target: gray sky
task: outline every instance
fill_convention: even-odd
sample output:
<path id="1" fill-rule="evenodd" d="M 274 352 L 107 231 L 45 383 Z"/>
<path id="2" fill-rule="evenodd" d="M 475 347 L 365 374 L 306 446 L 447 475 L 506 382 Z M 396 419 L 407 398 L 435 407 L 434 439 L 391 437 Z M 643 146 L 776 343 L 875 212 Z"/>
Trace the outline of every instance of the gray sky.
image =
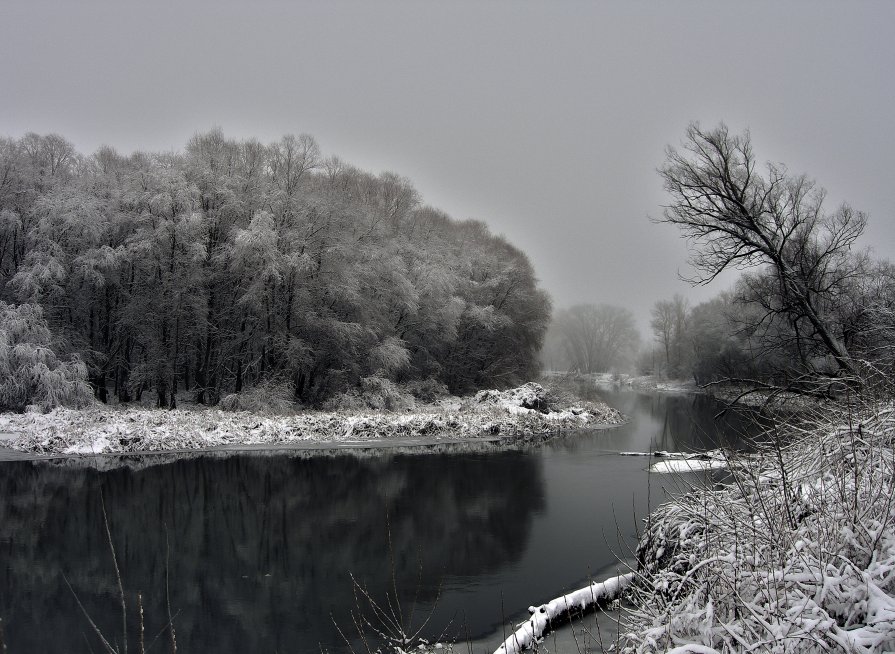
<path id="1" fill-rule="evenodd" d="M 220 125 L 229 137 L 272 141 L 287 133 L 311 133 L 326 152 L 373 171 L 392 170 L 412 179 L 426 201 L 457 218 L 479 218 L 527 252 L 558 307 L 580 302 L 611 302 L 632 308 L 645 328 L 651 303 L 681 291 L 697 302 L 723 290 L 732 278 L 693 291 L 676 276 L 686 270 L 686 246 L 671 226 L 650 224 L 648 216 L 659 216 L 664 197 L 657 174 L 665 145 L 679 143 L 689 120 L 712 126 L 722 119 L 737 131 L 750 126 L 758 158 L 787 163 L 792 172 L 806 172 L 828 189 L 833 204 L 844 200 L 872 215 L 865 241 L 883 258 L 895 256 L 895 2 L 599 2 L 534 3 L 520 2 L 282 2 L 57 2 L 3 0 L 0 40 L 0 134 L 18 137 L 28 131 L 61 133 L 86 154 L 107 143 L 120 151 L 181 149 L 192 134 Z"/>

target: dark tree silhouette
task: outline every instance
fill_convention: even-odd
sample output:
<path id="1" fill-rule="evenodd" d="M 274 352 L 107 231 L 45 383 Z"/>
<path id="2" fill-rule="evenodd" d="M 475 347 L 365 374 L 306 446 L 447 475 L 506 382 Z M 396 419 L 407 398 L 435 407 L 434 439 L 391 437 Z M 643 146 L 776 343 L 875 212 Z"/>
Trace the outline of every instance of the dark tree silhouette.
<path id="1" fill-rule="evenodd" d="M 828 214 L 823 207 L 825 192 L 805 176 L 791 176 L 783 165 L 767 164 L 766 175 L 760 174 L 748 132 L 733 136 L 723 123 L 710 131 L 691 123 L 681 149 L 667 148 L 665 164 L 659 170 L 671 199 L 659 221 L 677 225 L 696 246 L 690 260 L 695 270 L 691 283 L 706 284 L 726 269 L 765 266 L 762 275 L 772 292 L 765 297 L 762 322 L 784 320 L 800 343 L 799 354 L 806 373 L 820 372 L 814 361 L 819 355 L 831 358 L 838 374 L 854 374 L 855 364 L 830 315 L 838 295 L 855 268 L 850 264 L 850 250 L 866 225 L 866 216 L 845 205 Z"/>

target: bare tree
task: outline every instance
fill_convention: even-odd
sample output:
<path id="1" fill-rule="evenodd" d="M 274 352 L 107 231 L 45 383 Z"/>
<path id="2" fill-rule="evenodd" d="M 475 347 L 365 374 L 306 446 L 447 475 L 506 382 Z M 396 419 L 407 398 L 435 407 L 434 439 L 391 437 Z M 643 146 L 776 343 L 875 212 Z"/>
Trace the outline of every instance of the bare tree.
<path id="1" fill-rule="evenodd" d="M 690 260 L 696 272 L 691 283 L 706 284 L 727 268 L 748 268 L 762 264 L 773 283 L 774 295 L 766 307 L 766 319 L 785 318 L 792 328 L 834 360 L 839 373 L 855 373 L 854 363 L 841 335 L 837 333 L 828 314 L 838 289 L 850 273 L 849 252 L 866 225 L 866 215 L 843 205 L 831 214 L 823 209 L 825 192 L 805 176 L 791 176 L 783 165 L 767 164 L 765 176 L 760 175 L 748 132 L 732 136 L 723 123 L 709 132 L 691 123 L 681 149 L 667 148 L 665 164 L 658 170 L 672 199 L 659 220 L 679 226 L 684 236 L 697 245 Z"/>
<path id="2" fill-rule="evenodd" d="M 628 363 L 639 344 L 640 338 L 633 315 L 630 311 L 624 308 L 607 304 L 593 305 L 575 305 L 558 313 L 555 320 L 557 330 L 570 369 L 583 373 L 603 372 Z"/>
<path id="3" fill-rule="evenodd" d="M 665 371 L 668 376 L 679 377 L 685 373 L 685 355 L 686 335 L 688 324 L 688 301 L 678 293 L 670 300 L 661 300 L 656 302 L 651 311 L 651 320 L 650 325 L 656 340 L 662 347 L 665 357 Z"/>

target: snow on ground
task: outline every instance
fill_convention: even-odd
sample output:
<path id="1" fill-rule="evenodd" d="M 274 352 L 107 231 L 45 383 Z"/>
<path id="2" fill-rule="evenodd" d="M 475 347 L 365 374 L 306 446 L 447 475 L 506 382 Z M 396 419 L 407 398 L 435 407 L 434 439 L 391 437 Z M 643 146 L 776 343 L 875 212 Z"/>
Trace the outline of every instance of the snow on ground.
<path id="1" fill-rule="evenodd" d="M 0 418 L 0 430 L 14 434 L 5 444 L 17 450 L 40 454 L 83 455 L 174 450 L 190 450 L 223 446 L 363 442 L 384 439 L 470 439 L 483 436 L 511 436 L 536 434 L 622 423 L 623 418 L 619 412 L 605 405 L 590 403 L 562 408 L 549 406 L 544 389 L 535 383 L 507 391 L 483 391 L 473 398 L 452 404 L 447 403 L 411 413 L 306 411 L 287 416 L 262 415 L 245 412 L 229 412 L 211 408 L 193 408 L 168 411 L 144 408 L 96 406 L 81 410 L 57 409 L 49 413 L 3 414 Z"/>
<path id="2" fill-rule="evenodd" d="M 715 488 L 691 488 L 651 515 L 638 550 L 639 570 L 629 596 L 635 606 L 629 617 L 626 652 L 645 652 L 839 652 L 862 653 L 895 651 L 895 406 L 885 404 L 833 415 L 811 425 L 793 422 L 779 427 L 787 440 L 732 468 L 733 483 Z"/>

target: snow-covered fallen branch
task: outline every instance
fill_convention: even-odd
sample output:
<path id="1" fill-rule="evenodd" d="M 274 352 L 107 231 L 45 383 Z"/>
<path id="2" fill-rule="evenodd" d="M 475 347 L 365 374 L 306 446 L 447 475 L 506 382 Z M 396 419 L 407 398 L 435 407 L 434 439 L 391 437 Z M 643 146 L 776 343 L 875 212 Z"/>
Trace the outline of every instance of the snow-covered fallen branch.
<path id="1" fill-rule="evenodd" d="M 518 626 L 517 630 L 498 647 L 494 654 L 517 654 L 530 647 L 541 638 L 552 621 L 572 610 L 583 610 L 597 602 L 614 600 L 631 582 L 635 573 L 631 572 L 614 577 L 602 582 L 595 582 L 585 587 L 554 599 L 547 603 L 536 607 L 529 607 L 530 618 Z"/>
<path id="2" fill-rule="evenodd" d="M 650 452 L 625 451 L 619 452 L 619 456 L 635 456 L 659 458 L 674 459 L 707 459 L 716 458 L 724 454 L 719 450 L 713 450 L 693 453 L 689 452 L 673 452 L 662 450 Z"/>
<path id="3" fill-rule="evenodd" d="M 696 472 L 726 468 L 728 464 L 727 460 L 723 459 L 710 459 L 687 458 L 683 459 L 675 459 L 660 461 L 650 466 L 650 472 L 663 474 L 664 473 L 681 473 Z"/>

